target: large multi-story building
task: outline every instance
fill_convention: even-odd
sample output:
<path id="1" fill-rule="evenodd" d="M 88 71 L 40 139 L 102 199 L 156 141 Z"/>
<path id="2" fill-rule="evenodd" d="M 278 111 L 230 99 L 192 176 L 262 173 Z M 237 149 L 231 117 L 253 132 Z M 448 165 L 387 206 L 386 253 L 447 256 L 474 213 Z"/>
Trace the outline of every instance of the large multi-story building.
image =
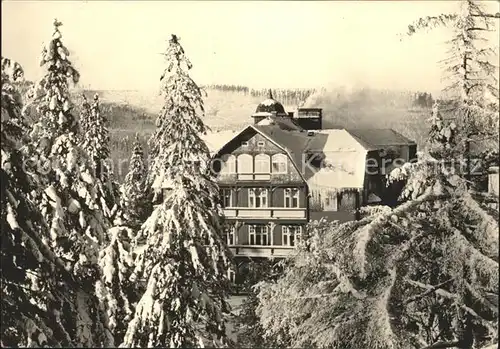
<path id="1" fill-rule="evenodd" d="M 266 258 L 283 258 L 291 253 L 300 239 L 308 221 L 322 217 L 344 221 L 354 220 L 361 206 L 376 203 L 393 205 L 398 193 L 392 192 L 385 186 L 385 176 L 393 167 L 408 161 L 416 156 L 416 144 L 391 129 L 323 129 L 322 110 L 317 108 L 302 108 L 294 113 L 287 113 L 282 105 L 271 96 L 258 106 L 252 117 L 255 121 L 238 132 L 219 132 L 206 136 L 205 140 L 213 154 L 213 169 L 217 172 L 221 198 L 227 225 L 226 241 L 241 268 L 251 259 Z"/>

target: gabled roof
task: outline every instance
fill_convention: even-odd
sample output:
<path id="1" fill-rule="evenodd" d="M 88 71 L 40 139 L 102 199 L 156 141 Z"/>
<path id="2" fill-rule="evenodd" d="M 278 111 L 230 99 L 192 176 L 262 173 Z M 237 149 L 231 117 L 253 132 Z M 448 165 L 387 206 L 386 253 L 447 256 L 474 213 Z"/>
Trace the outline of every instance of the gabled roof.
<path id="1" fill-rule="evenodd" d="M 237 135 L 241 132 L 238 131 L 226 130 L 225 131 L 211 132 L 201 136 L 202 139 L 207 145 L 212 156 L 216 153 L 225 145 Z"/>
<path id="2" fill-rule="evenodd" d="M 296 131 L 286 131 L 276 125 L 255 125 L 254 128 L 258 130 L 262 134 L 276 143 L 281 147 L 288 152 L 298 171 L 305 180 L 311 176 L 310 169 L 303 165 L 303 157 L 310 141 L 312 140 L 312 137 L 308 136 L 306 132 Z"/>
<path id="3" fill-rule="evenodd" d="M 289 134 L 295 134 L 297 140 L 301 137 L 307 137 L 306 135 L 300 132 L 283 131 L 278 125 L 268 125 L 264 126 L 254 125 L 249 125 L 237 133 L 223 146 L 217 151 L 214 155 L 223 151 L 228 142 L 244 133 L 248 130 L 251 129 L 260 134 L 285 151 L 291 157 L 293 163 L 303 180 L 306 181 L 300 167 L 303 150 L 303 146 L 304 142 L 292 142 L 293 137 Z M 299 133 L 304 136 L 298 136 Z"/>
<path id="4" fill-rule="evenodd" d="M 261 120 L 256 126 L 264 126 L 275 125 L 284 130 L 295 131 L 305 131 L 302 127 L 295 122 L 292 118 L 288 117 L 282 117 L 270 115 L 268 115 L 265 119 Z"/>
<path id="5" fill-rule="evenodd" d="M 324 129 L 317 132 L 309 145 L 309 150 L 313 152 L 316 151 L 350 151 L 359 150 L 362 148 L 367 151 L 380 149 L 352 135 L 348 130 L 342 129 Z"/>
<path id="6" fill-rule="evenodd" d="M 357 138 L 361 141 L 377 149 L 384 146 L 405 145 L 413 145 L 417 143 L 409 139 L 397 132 L 392 129 L 378 129 L 374 128 L 362 129 L 356 129 L 346 129 L 350 134 Z"/>
<path id="7" fill-rule="evenodd" d="M 303 180 L 307 182 L 311 190 L 334 191 L 345 188 L 363 188 L 365 176 L 365 164 L 367 152 L 380 149 L 385 146 L 398 145 L 412 145 L 416 143 L 390 129 L 330 129 L 311 132 L 306 131 L 289 118 L 272 116 L 260 124 L 247 126 L 239 131 L 224 131 L 210 133 L 201 137 L 206 143 L 212 156 L 219 153 L 233 140 L 249 130 L 255 131 L 268 139 L 287 153 Z M 322 153 L 323 165 L 318 170 L 307 164 L 306 153 Z M 163 178 L 157 178 L 156 184 L 167 181 Z"/>

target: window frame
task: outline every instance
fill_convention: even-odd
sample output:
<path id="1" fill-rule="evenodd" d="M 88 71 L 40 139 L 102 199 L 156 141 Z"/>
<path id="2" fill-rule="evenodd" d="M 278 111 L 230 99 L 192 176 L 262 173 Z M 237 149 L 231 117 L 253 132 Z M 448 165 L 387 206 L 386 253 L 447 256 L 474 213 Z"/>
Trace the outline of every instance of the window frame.
<path id="1" fill-rule="evenodd" d="M 268 154 L 260 153 L 261 154 L 257 154 L 254 158 L 254 173 L 263 174 L 269 174 L 271 171 L 271 158 Z M 262 171 L 261 166 L 267 168 L 266 170 Z M 261 165 L 265 163 L 265 167 Z"/>
<path id="2" fill-rule="evenodd" d="M 266 188 L 248 188 L 248 207 L 251 208 L 268 208 L 268 200 L 269 196 L 268 189 Z M 258 207 L 257 203 L 259 203 Z M 257 193 L 258 190 L 258 195 Z"/>
<path id="3" fill-rule="evenodd" d="M 300 190 L 297 188 L 285 188 L 284 191 L 284 204 L 285 208 L 299 208 L 300 206 Z M 296 200 L 296 205 L 292 205 L 294 204 L 294 200 Z"/>
<path id="4" fill-rule="evenodd" d="M 233 190 L 230 188 L 222 188 L 218 191 L 220 191 L 221 202 L 222 208 L 234 207 L 233 206 Z M 226 204 L 226 197 L 227 199 L 226 193 L 229 192 L 229 205 Z"/>
<path id="5" fill-rule="evenodd" d="M 250 224 L 248 229 L 249 239 L 249 245 L 254 246 L 270 246 L 270 230 L 268 225 L 262 224 L 264 225 L 256 224 Z M 258 239 L 261 243 L 259 245 L 257 242 Z"/>
<path id="6" fill-rule="evenodd" d="M 235 244 L 235 238 L 236 230 L 235 226 L 231 226 L 227 233 L 226 234 L 226 245 L 229 246 L 234 246 Z"/>
<path id="7" fill-rule="evenodd" d="M 285 154 L 279 153 L 278 154 L 274 154 L 271 159 L 271 173 L 276 174 L 287 174 L 288 172 L 288 158 Z M 276 170 L 274 164 L 278 164 Z"/>
<path id="8" fill-rule="evenodd" d="M 235 174 L 236 172 L 236 156 L 232 154 L 227 154 L 222 157 L 221 162 L 221 166 L 220 173 L 227 174 Z"/>
<path id="9" fill-rule="evenodd" d="M 237 156 L 237 173 L 240 174 L 253 174 L 254 170 L 254 160 L 252 155 L 244 153 Z M 249 171 L 243 172 L 240 170 L 245 167 L 240 165 L 248 165 L 248 167 Z"/>
<path id="10" fill-rule="evenodd" d="M 302 240 L 302 226 L 300 225 L 283 225 L 282 228 L 282 244 L 283 246 L 292 247 L 296 247 L 298 243 Z"/>

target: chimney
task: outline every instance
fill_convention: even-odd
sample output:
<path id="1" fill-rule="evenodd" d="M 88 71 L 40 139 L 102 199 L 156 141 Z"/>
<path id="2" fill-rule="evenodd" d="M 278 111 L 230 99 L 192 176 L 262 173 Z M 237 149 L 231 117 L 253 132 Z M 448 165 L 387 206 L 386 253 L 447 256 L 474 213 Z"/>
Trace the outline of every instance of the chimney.
<path id="1" fill-rule="evenodd" d="M 297 124 L 306 130 L 322 130 L 322 108 L 299 108 L 297 114 L 296 120 Z"/>

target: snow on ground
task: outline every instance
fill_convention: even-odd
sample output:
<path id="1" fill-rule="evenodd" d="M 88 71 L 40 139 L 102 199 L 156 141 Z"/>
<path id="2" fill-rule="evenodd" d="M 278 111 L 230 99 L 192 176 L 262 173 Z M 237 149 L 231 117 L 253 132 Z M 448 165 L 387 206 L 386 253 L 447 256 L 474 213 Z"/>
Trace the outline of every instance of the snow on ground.
<path id="1" fill-rule="evenodd" d="M 231 307 L 231 312 L 233 316 L 231 316 L 226 324 L 226 333 L 229 338 L 235 342 L 237 338 L 237 334 L 234 327 L 234 320 L 233 315 L 237 315 L 242 304 L 246 297 L 247 296 L 231 296 L 228 301 Z"/>

